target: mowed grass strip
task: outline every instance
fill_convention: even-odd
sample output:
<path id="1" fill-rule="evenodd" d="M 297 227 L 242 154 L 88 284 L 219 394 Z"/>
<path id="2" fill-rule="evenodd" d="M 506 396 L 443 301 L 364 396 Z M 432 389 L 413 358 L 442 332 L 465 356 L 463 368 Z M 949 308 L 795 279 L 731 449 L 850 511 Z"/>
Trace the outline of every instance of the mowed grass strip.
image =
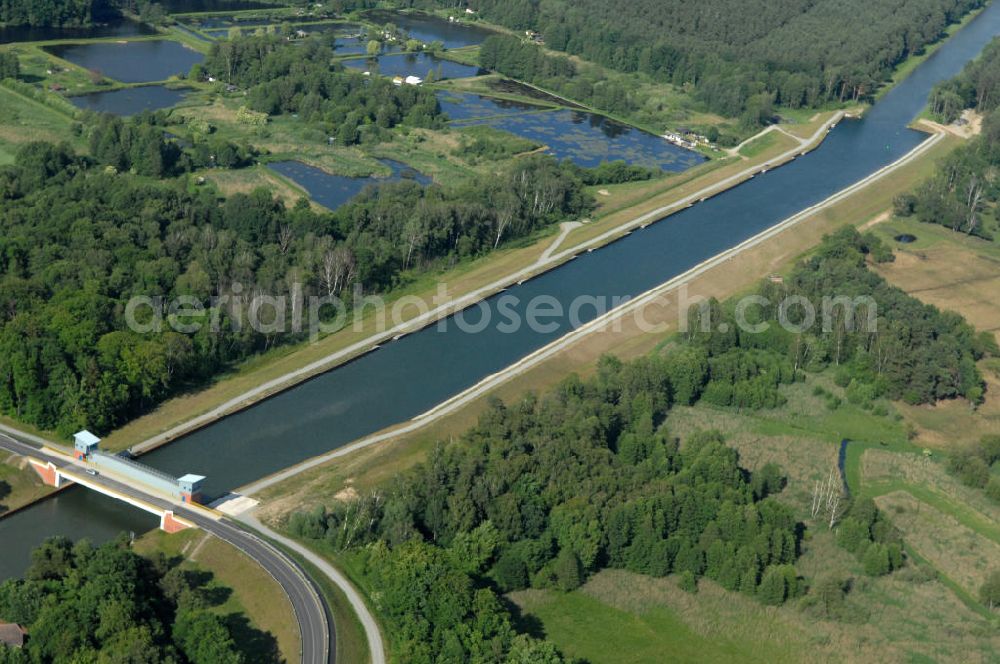
<path id="1" fill-rule="evenodd" d="M 800 661 L 788 650 L 783 650 L 779 644 L 755 639 L 747 641 L 745 633 L 737 637 L 720 630 L 704 636 L 690 627 L 672 610 L 664 606 L 652 606 L 640 611 L 624 610 L 608 604 L 595 595 L 607 590 L 607 584 L 590 584 L 580 591 L 569 593 L 553 591 L 523 591 L 509 596 L 519 608 L 526 623 L 540 622 L 546 637 L 558 645 L 565 654 L 583 659 L 591 664 L 659 664 L 663 662 L 718 662 L 771 663 Z M 771 634 L 780 640 L 785 635 Z"/>
<path id="2" fill-rule="evenodd" d="M 14 156 L 21 145 L 34 141 L 45 141 L 55 143 L 69 141 L 79 148 L 81 143 L 73 137 L 70 131 L 71 121 L 68 117 L 43 104 L 18 94 L 0 85 L 0 115 L 3 119 L 0 129 L 0 163 L 13 163 Z"/>
<path id="3" fill-rule="evenodd" d="M 963 525 L 957 518 L 921 501 L 906 491 L 894 491 L 875 499 L 878 506 L 888 514 L 894 524 L 901 530 L 908 545 L 912 547 L 941 573 L 955 582 L 971 595 L 976 597 L 980 587 L 992 570 L 1000 568 L 1000 544 Z"/>

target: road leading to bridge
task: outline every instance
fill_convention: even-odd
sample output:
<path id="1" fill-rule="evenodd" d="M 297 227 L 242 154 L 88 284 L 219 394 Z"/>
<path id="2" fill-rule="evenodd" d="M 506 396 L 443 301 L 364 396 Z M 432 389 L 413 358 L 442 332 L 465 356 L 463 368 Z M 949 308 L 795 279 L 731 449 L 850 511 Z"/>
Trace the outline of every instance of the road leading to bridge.
<path id="1" fill-rule="evenodd" d="M 294 611 L 301 637 L 301 663 L 306 664 L 335 664 L 335 651 L 331 615 L 323 598 L 299 564 L 270 544 L 244 528 L 204 509 L 186 507 L 104 475 L 87 476 L 88 482 L 106 489 L 110 495 L 118 493 L 165 511 L 172 511 L 176 517 L 192 523 L 207 532 L 227 542 L 248 556 L 270 574 L 286 593 Z M 74 463 L 62 455 L 54 454 L 0 434 L 0 449 L 23 456 L 51 463 L 58 469 L 77 471 L 85 469 L 83 465 Z"/>

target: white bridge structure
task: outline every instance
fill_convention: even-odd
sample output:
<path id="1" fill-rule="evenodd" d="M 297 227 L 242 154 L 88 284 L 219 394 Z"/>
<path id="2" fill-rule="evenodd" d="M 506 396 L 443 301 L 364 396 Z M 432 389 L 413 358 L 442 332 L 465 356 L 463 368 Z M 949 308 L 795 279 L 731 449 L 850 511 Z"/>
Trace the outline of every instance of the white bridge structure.
<path id="1" fill-rule="evenodd" d="M 74 449 L 72 455 L 47 447 L 25 455 L 30 464 L 46 484 L 60 489 L 70 483 L 78 484 L 156 515 L 160 518 L 160 529 L 170 533 L 196 526 L 190 520 L 175 516 L 172 506 L 199 509 L 212 518 L 220 518 L 214 511 L 200 506 L 203 476 L 188 474 L 178 478 L 135 461 L 125 455 L 108 453 L 99 449 L 100 439 L 87 431 L 81 431 L 74 436 Z"/>

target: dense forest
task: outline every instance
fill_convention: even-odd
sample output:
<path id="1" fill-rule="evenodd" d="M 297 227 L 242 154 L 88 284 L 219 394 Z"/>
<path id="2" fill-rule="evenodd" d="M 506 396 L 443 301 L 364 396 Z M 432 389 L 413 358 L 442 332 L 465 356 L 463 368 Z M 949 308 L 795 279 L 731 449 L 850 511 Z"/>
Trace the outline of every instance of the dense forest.
<path id="1" fill-rule="evenodd" d="M 930 110 L 947 123 L 954 122 L 964 109 L 973 109 L 983 114 L 989 114 L 1000 106 L 1000 39 L 994 39 L 983 50 L 977 58 L 967 63 L 960 74 L 953 78 L 936 84 L 929 97 Z"/>
<path id="2" fill-rule="evenodd" d="M 496 594 L 528 587 L 572 591 L 598 570 L 611 567 L 657 576 L 676 574 L 682 588 L 695 592 L 702 576 L 773 606 L 802 596 L 802 606 L 828 618 L 844 619 L 847 581 L 839 578 L 803 579 L 795 569 L 803 530 L 793 511 L 779 498 L 785 482 L 781 469 L 770 464 L 748 473 L 720 432 L 698 432 L 678 441 L 669 433 L 671 406 L 701 402 L 724 408 L 763 410 L 784 403 L 781 385 L 802 379 L 804 373 L 832 369 L 852 402 L 870 410 L 879 396 L 924 403 L 960 396 L 981 397 L 982 383 L 973 360 L 997 349 L 958 318 L 917 302 L 867 269 L 867 260 L 892 256 L 877 240 L 848 228 L 825 239 L 816 254 L 799 265 L 785 284 L 762 284 L 759 293 L 774 302 L 793 294 L 817 301 L 820 294 L 869 295 L 879 304 L 877 333 L 837 317 L 828 328 L 795 335 L 775 325 L 760 334 L 740 331 L 728 302 L 701 308 L 690 332 L 679 336 L 660 353 L 627 363 L 605 356 L 592 379 L 568 378 L 548 394 L 507 405 L 495 400 L 473 428 L 456 441 L 436 447 L 424 463 L 383 487 L 349 501 L 292 515 L 287 526 L 292 533 L 354 556 L 394 638 L 394 647 L 403 661 L 502 661 L 514 638 Z M 867 575 L 884 575 L 905 564 L 900 536 L 870 500 L 853 503 L 836 524 L 838 544 L 858 557 Z M 777 321 L 778 311 L 762 306 L 751 322 Z M 480 656 L 492 642 L 496 658 Z"/>
<path id="3" fill-rule="evenodd" d="M 238 664 L 248 660 L 247 651 L 270 641 L 271 652 L 253 652 L 252 661 L 276 661 L 277 653 L 273 638 L 259 633 L 244 621 L 231 621 L 238 616 L 223 617 L 209 610 L 218 601 L 205 585 L 210 575 L 181 568 L 161 554 L 148 560 L 131 551 L 123 539 L 94 548 L 86 539 L 75 545 L 65 538 L 52 538 L 37 548 L 23 580 L 9 580 L 0 585 L 0 620 L 17 623 L 30 632 L 23 649 L 0 647 L 0 662 L 7 664 L 27 664 L 31 662 L 129 662 L 191 664 Z"/>
<path id="4" fill-rule="evenodd" d="M 352 145 L 367 139 L 377 140 L 387 130 L 401 123 L 416 127 L 435 127 L 441 122 L 437 100 L 433 90 L 416 86 L 394 86 L 390 80 L 379 77 L 367 77 L 338 65 L 330 65 L 334 53 L 319 37 L 292 44 L 276 35 L 260 35 L 224 40 L 215 43 L 204 65 L 204 72 L 248 90 L 249 105 L 252 110 L 269 114 L 298 113 L 304 120 L 324 126 L 330 136 L 336 136 L 341 144 Z"/>
<path id="5" fill-rule="evenodd" d="M 107 20 L 117 15 L 112 3 L 107 0 L 0 0 L 0 23 L 16 25 L 71 27 L 87 26 L 96 21 Z"/>
<path id="6" fill-rule="evenodd" d="M 496 594 L 529 587 L 574 590 L 601 567 L 617 567 L 651 575 L 679 574 L 686 588 L 694 590 L 699 577 L 708 576 L 727 588 L 759 596 L 764 603 L 779 604 L 805 590 L 792 564 L 797 557 L 800 531 L 791 510 L 770 496 L 784 486 L 780 470 L 771 465 L 750 476 L 718 432 L 690 436 L 681 446 L 659 426 L 670 404 L 671 367 L 661 357 L 627 364 L 606 357 L 593 381 L 570 378 L 541 400 L 531 397 L 508 407 L 496 401 L 460 442 L 436 448 L 426 462 L 388 488 L 350 503 L 293 516 L 289 526 L 296 535 L 324 540 L 336 549 L 363 550 L 363 564 L 401 662 L 504 661 L 513 639 L 509 616 Z"/>
<path id="7" fill-rule="evenodd" d="M 729 307 L 716 307 L 707 333 L 699 320 L 690 328 L 689 337 L 719 359 L 726 358 L 722 384 L 715 388 L 709 382 L 704 397 L 714 402 L 738 405 L 773 402 L 772 388 L 794 370 L 814 371 L 834 367 L 836 381 L 847 389 L 852 400 L 867 406 L 880 396 L 919 405 L 962 396 L 975 404 L 982 402 L 985 384 L 975 361 L 999 354 L 995 340 L 990 332 L 978 333 L 959 315 L 920 303 L 867 268 L 867 260 L 892 260 L 892 252 L 872 234 L 861 235 L 848 227 L 825 239 L 813 256 L 801 263 L 783 283 L 765 282 L 758 291 L 770 304 L 748 310 L 746 323 L 770 323 L 765 333 L 742 333 Z M 803 298 L 815 307 L 818 321 L 801 334 L 787 331 L 778 323 L 783 313 L 793 324 L 807 315 L 797 307 L 781 308 L 788 298 Z M 831 304 L 823 314 L 823 297 L 840 298 L 842 303 L 868 297 L 875 308 L 862 304 L 850 316 L 848 307 Z M 764 367 L 763 378 L 756 378 L 744 367 L 761 365 L 760 352 L 776 366 Z M 718 320 L 725 321 L 725 333 L 719 330 Z M 869 317 L 876 323 L 872 328 L 866 324 Z"/>
<path id="8" fill-rule="evenodd" d="M 641 0 L 477 0 L 473 5 L 486 19 L 519 31 L 530 29 L 541 33 L 547 47 L 581 57 L 619 71 L 644 73 L 678 86 L 692 85 L 696 96 L 711 110 L 726 116 L 752 120 L 770 103 L 792 108 L 868 98 L 899 63 L 941 37 L 946 26 L 983 4 L 983 0 L 890 0 L 876 3 L 863 0 L 792 0 L 782 3 L 738 0 Z M 448 0 L 410 0 L 402 5 L 418 7 L 455 5 Z"/>
<path id="9" fill-rule="evenodd" d="M 20 149 L 15 165 L 0 168 L 0 329 L 0 413 L 65 435 L 86 426 L 98 432 L 108 431 L 185 386 L 207 380 L 222 367 L 278 344 L 302 339 L 304 334 L 261 334 L 244 324 L 251 294 L 288 295 L 296 282 L 303 285 L 303 296 L 349 295 L 356 286 L 369 294 L 399 285 L 407 270 L 421 270 L 480 254 L 549 224 L 584 213 L 591 204 L 576 170 L 541 155 L 503 167 L 487 184 L 421 187 L 409 181 L 373 187 L 333 213 L 314 213 L 305 201 L 289 209 L 264 189 L 219 200 L 206 188 L 188 189 L 183 181 L 156 182 L 97 164 L 63 146 L 35 142 Z M 164 298 L 163 307 L 180 295 L 191 295 L 207 305 L 210 297 L 233 297 L 213 310 L 221 317 L 217 333 L 206 325 L 198 334 L 184 335 L 169 331 L 140 335 L 128 331 L 124 319 L 127 300 L 140 295 Z M 96 154 L 120 155 L 111 138 L 98 142 Z M 151 135 L 150 154 L 158 154 L 156 136 Z"/>
<path id="10" fill-rule="evenodd" d="M 168 112 L 159 111 L 155 113 L 144 112 L 127 120 L 110 114 L 102 114 L 86 123 L 90 155 L 101 164 L 119 171 L 125 171 L 156 178 L 168 177 L 203 168 L 242 168 L 253 164 L 257 151 L 247 143 L 237 144 L 208 132 L 194 132 L 186 145 L 169 136 Z"/>
<path id="11" fill-rule="evenodd" d="M 996 232 L 995 204 L 1000 200 L 1000 186 L 995 177 L 995 172 L 1000 163 L 1000 56 L 1000 39 L 995 39 L 983 51 L 980 57 L 970 62 L 958 76 L 935 86 L 929 98 L 930 109 L 944 122 L 955 122 L 964 109 L 971 109 L 982 115 L 982 133 L 968 141 L 941 160 L 934 175 L 913 192 L 901 195 L 894 202 L 895 214 L 905 217 L 914 215 L 922 221 L 942 225 L 955 231 L 991 240 Z"/>

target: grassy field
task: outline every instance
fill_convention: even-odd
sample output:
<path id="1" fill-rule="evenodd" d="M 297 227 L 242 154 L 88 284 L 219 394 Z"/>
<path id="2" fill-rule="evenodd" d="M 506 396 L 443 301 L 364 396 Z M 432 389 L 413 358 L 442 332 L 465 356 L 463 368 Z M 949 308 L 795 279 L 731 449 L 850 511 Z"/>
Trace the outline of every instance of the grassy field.
<path id="1" fill-rule="evenodd" d="M 20 463 L 24 459 L 3 452 L 0 456 L 0 517 L 7 513 L 18 509 L 37 500 L 50 493 L 52 489 L 44 485 L 34 471 L 25 464 Z"/>
<path id="2" fill-rule="evenodd" d="M 922 301 L 961 314 L 979 330 L 992 331 L 1000 341 L 1000 300 L 995 296 L 1000 289 L 1000 243 L 967 236 L 937 225 L 922 223 L 912 219 L 889 218 L 872 229 L 896 249 L 896 261 L 878 266 L 877 271 L 892 283 Z M 1000 376 L 983 364 L 981 369 L 988 383 L 986 403 L 973 410 L 965 401 L 943 402 L 933 406 L 900 406 L 900 411 L 918 432 L 917 442 L 938 449 L 947 449 L 974 441 L 986 434 L 1000 433 Z M 912 234 L 918 239 L 912 244 L 899 244 L 892 239 L 901 234 Z"/>
<path id="3" fill-rule="evenodd" d="M 779 153 L 794 148 L 798 143 L 790 137 L 779 131 L 771 131 L 754 139 L 745 145 L 739 150 L 739 154 L 744 157 L 751 158 L 757 156 L 766 150 Z M 775 150 L 775 146 L 780 146 L 784 149 Z"/>
<path id="4" fill-rule="evenodd" d="M 212 577 L 208 582 L 209 595 L 218 598 L 211 610 L 223 617 L 237 636 L 238 644 L 243 644 L 251 651 L 264 655 L 277 647 L 283 662 L 297 662 L 300 649 L 298 629 L 290 602 L 278 583 L 252 560 L 227 543 L 201 531 L 191 530 L 172 535 L 157 530 L 146 534 L 136 542 L 136 550 L 147 556 L 159 550 L 169 557 L 185 556 L 187 560 L 182 564 L 192 569 L 210 573 Z"/>
<path id="5" fill-rule="evenodd" d="M 82 141 L 71 132 L 72 118 L 34 100 L 23 96 L 7 88 L 0 86 L 0 117 L 4 118 L 0 126 L 0 163 L 11 163 L 19 146 L 32 141 L 47 141 L 56 143 L 69 140 L 76 148 L 83 148 Z"/>
<path id="6" fill-rule="evenodd" d="M 667 652 L 672 662 L 725 662 L 766 663 L 793 662 L 798 660 L 783 645 L 786 634 L 764 616 L 746 612 L 747 621 L 738 633 L 727 630 L 712 630 L 702 633 L 687 625 L 681 615 L 670 606 L 656 601 L 657 592 L 680 593 L 678 589 L 669 587 L 669 581 L 651 584 L 649 579 L 621 572 L 601 572 L 580 591 L 571 593 L 530 590 L 512 594 L 510 598 L 520 610 L 522 623 L 543 628 L 545 637 L 558 644 L 567 655 L 582 658 L 590 664 L 651 664 L 663 662 Z M 621 603 L 633 605 L 626 609 Z"/>

